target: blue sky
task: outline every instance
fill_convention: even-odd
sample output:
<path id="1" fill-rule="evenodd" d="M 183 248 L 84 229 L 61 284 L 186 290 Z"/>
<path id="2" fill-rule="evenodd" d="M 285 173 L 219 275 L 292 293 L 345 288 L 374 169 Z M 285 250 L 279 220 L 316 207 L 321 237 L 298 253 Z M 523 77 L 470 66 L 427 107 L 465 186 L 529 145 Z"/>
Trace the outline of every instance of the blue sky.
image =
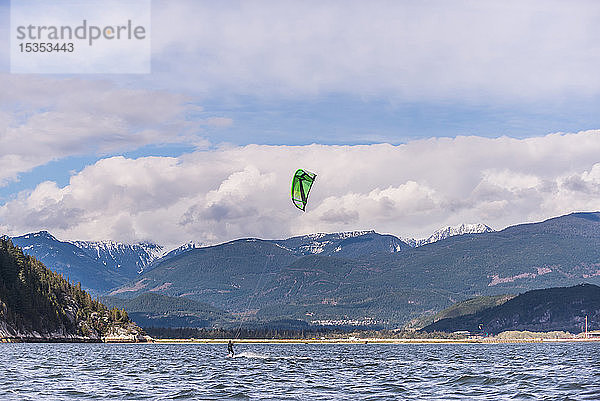
<path id="1" fill-rule="evenodd" d="M 480 222 L 500 227 L 569 212 L 574 207 L 595 210 L 595 130 L 600 129 L 600 86 L 599 3 L 591 1 L 452 2 L 375 1 L 276 2 L 152 1 L 152 74 L 62 75 L 10 74 L 8 58 L 10 10 L 7 0 L 0 3 L 0 83 L 4 89 L 0 104 L 0 229 L 12 234 L 46 228 L 66 238 L 214 242 L 242 236 L 284 236 L 304 232 L 371 228 L 404 236 L 419 236 L 447 224 Z M 233 190 L 243 203 L 254 196 L 243 191 L 246 180 L 268 179 L 267 192 L 287 186 L 287 173 L 303 162 L 330 172 L 326 160 L 334 160 L 343 169 L 347 154 L 360 158 L 346 163 L 363 164 L 365 181 L 320 194 L 302 220 L 278 203 L 268 202 L 267 214 L 280 216 L 272 222 L 262 220 L 253 207 L 245 211 L 258 217 L 249 220 L 221 194 L 233 181 L 242 186 Z M 102 171 L 124 163 L 142 175 L 164 162 L 183 176 L 199 174 L 213 177 L 195 188 L 196 195 L 175 191 L 167 198 L 150 179 L 141 193 Z M 410 163 L 444 176 L 441 160 L 427 157 L 444 153 L 456 187 L 444 189 L 433 176 L 418 170 L 395 176 L 375 168 L 408 171 Z M 115 204 L 100 215 L 94 211 L 100 206 L 85 197 L 99 185 L 99 173 Z M 152 210 L 175 223 L 163 234 L 155 232 L 144 216 Z M 390 158 L 387 148 L 377 144 L 390 144 L 398 156 L 380 167 L 374 160 Z M 135 208 L 141 195 L 157 202 L 146 211 Z M 296 155 L 289 166 L 276 164 L 288 151 Z M 181 178 L 169 175 L 160 182 L 168 187 Z M 570 200 L 581 196 L 573 188 L 585 188 L 585 197 L 575 204 Z M 384 198 L 391 201 L 393 213 L 379 203 Z M 561 154 L 547 153 L 561 142 Z M 217 204 L 224 215 L 211 215 Z M 431 200 L 429 212 L 418 208 Z M 522 153 L 526 160 L 515 160 L 512 155 Z M 399 207 L 405 200 L 413 208 Z M 335 200 L 343 211 L 330 205 Z M 204 159 L 218 163 L 205 166 Z M 493 151 L 504 146 L 502 155 Z"/>

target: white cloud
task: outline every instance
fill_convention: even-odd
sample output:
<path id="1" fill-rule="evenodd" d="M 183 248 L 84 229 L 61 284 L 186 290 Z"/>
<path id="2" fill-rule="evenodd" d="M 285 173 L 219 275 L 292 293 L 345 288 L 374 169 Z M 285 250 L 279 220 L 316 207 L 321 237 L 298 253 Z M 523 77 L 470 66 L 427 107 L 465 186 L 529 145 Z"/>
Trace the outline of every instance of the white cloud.
<path id="1" fill-rule="evenodd" d="M 596 94 L 600 89 L 600 62 L 599 27 L 600 6 L 599 2 L 525 1 L 481 2 L 444 0 L 421 2 L 395 1 L 287 1 L 222 2 L 206 1 L 154 2 L 153 41 L 156 76 L 166 80 L 169 88 L 193 88 L 204 91 L 220 91 L 258 95 L 285 94 L 349 93 L 362 96 L 391 96 L 409 100 L 451 98 L 485 100 L 489 97 L 517 99 L 543 99 L 556 94 L 576 93 L 585 95 Z"/>
<path id="2" fill-rule="evenodd" d="M 352 192 L 339 196 L 331 196 L 324 199 L 302 224 L 309 230 L 311 226 L 318 225 L 330 226 L 333 230 L 341 225 L 349 227 L 353 224 L 365 224 L 367 221 L 361 221 L 361 216 L 370 216 L 370 224 L 377 225 L 385 224 L 388 219 L 414 218 L 429 213 L 439 207 L 435 191 L 414 181 L 409 181 L 396 187 L 390 186 L 384 189 L 376 188 L 367 193 L 356 193 Z"/>
<path id="3" fill-rule="evenodd" d="M 186 120 L 186 113 L 199 111 L 199 107 L 189 104 L 190 99 L 186 96 L 163 91 L 121 88 L 107 82 L 76 79 L 59 79 L 0 74 L 0 85 L 3 89 L 0 94 L 0 185 L 16 179 L 19 173 L 25 172 L 54 160 L 74 155 L 91 154 L 106 154 L 134 149 L 150 144 L 159 144 L 179 142 L 202 143 L 198 135 L 203 124 L 224 125 L 232 121 L 225 119 L 191 122 Z"/>
<path id="4" fill-rule="evenodd" d="M 350 146 L 311 145 L 307 146 L 230 146 L 201 150 L 178 157 L 108 158 L 100 160 L 72 176 L 69 184 L 62 188 L 53 182 L 46 182 L 0 206 L 0 231 L 15 235 L 45 228 L 62 238 L 81 239 L 151 240 L 174 246 L 189 240 L 212 243 L 245 236 L 275 238 L 310 232 L 367 229 L 404 236 L 421 237 L 442 226 L 470 222 L 482 222 L 496 228 L 528 221 L 535 221 L 577 210 L 600 210 L 600 130 L 573 134 L 555 134 L 529 139 L 466 137 L 419 140 L 396 146 L 385 144 Z M 318 173 L 305 214 L 291 206 L 289 191 L 291 175 L 299 166 Z"/>
<path id="5" fill-rule="evenodd" d="M 536 175 L 517 173 L 511 172 L 508 168 L 500 171 L 488 170 L 482 172 L 483 178 L 481 183 L 505 189 L 514 192 L 535 188 L 540 185 L 541 181 Z"/>

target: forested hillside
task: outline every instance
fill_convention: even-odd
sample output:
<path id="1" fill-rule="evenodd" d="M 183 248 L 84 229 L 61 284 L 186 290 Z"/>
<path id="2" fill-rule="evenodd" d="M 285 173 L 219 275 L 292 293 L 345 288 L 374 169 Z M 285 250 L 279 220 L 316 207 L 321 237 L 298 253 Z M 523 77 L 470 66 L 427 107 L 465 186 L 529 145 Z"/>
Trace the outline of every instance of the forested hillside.
<path id="1" fill-rule="evenodd" d="M 41 339 L 82 339 L 97 340 L 104 336 L 127 335 L 138 336 L 141 330 L 131 323 L 126 312 L 117 308 L 109 309 L 82 290 L 80 285 L 72 284 L 60 275 L 51 271 L 33 257 L 26 255 L 7 238 L 0 238 L 0 338 Z"/>
<path id="2" fill-rule="evenodd" d="M 600 213 L 575 213 L 537 223 L 518 225 L 496 232 L 455 236 L 416 248 L 403 247 L 396 252 L 390 252 L 390 244 L 385 237 L 370 233 L 358 233 L 349 241 L 332 236 L 299 237 L 285 243 L 253 239 L 238 240 L 215 246 L 195 249 L 159 263 L 152 270 L 142 273 L 137 280 L 112 292 L 115 297 L 134 297 L 149 291 L 173 297 L 185 296 L 211 305 L 216 308 L 265 321 L 281 319 L 296 319 L 325 324 L 333 322 L 382 325 L 392 328 L 402 326 L 420 316 L 437 312 L 457 302 L 483 295 L 517 294 L 533 289 L 575 285 L 583 281 L 600 285 Z M 339 257 L 342 251 L 334 252 L 338 247 L 347 248 L 346 257 Z M 362 247 L 379 242 L 384 245 L 371 248 Z M 385 249 L 385 252 L 371 252 L 375 249 Z M 366 251 L 362 257 L 358 251 Z"/>
<path id="3" fill-rule="evenodd" d="M 503 331 L 512 330 L 540 332 L 545 332 L 558 330 L 578 333 L 583 331 L 586 318 L 590 329 L 600 329 L 600 287 L 590 284 L 582 284 L 576 286 L 544 289 L 529 291 L 511 299 L 500 305 L 481 310 L 475 313 L 451 318 L 442 319 L 424 328 L 423 331 L 440 331 L 451 332 L 459 330 L 467 330 L 473 333 L 480 333 L 497 334 Z"/>
<path id="4" fill-rule="evenodd" d="M 102 301 L 104 304 L 126 310 L 131 319 L 137 324 L 143 327 L 210 327 L 216 322 L 222 324 L 228 321 L 232 321 L 233 317 L 223 311 L 213 307 L 211 305 L 200 302 L 184 297 L 169 297 L 152 292 L 148 292 L 131 299 L 125 299 L 114 297 L 103 297 Z"/>

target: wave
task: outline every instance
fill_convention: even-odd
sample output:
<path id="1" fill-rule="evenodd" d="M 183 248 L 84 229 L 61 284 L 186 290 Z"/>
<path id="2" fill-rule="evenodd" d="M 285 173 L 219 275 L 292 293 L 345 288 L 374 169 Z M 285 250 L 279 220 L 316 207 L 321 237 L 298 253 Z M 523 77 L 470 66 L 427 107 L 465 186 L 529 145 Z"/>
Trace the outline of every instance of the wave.
<path id="1" fill-rule="evenodd" d="M 273 357 L 269 355 L 252 352 L 242 352 L 234 355 L 234 358 L 249 358 L 264 359 L 268 359 Z"/>

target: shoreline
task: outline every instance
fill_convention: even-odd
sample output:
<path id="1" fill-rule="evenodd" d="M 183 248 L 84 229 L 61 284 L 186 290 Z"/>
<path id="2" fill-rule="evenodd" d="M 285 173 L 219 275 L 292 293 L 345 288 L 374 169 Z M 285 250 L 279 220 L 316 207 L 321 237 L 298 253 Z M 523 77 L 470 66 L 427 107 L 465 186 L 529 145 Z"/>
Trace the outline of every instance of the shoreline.
<path id="1" fill-rule="evenodd" d="M 107 344 L 112 343 L 131 344 L 144 343 L 152 343 L 156 341 L 150 337 L 143 340 L 132 338 L 115 338 L 111 337 L 95 338 L 54 338 L 32 337 L 0 337 L 0 343 L 77 343 L 96 343 L 100 344 L 105 343 Z"/>
<path id="2" fill-rule="evenodd" d="M 132 344 L 227 344 L 230 340 L 237 344 L 364 344 L 472 344 L 494 344 L 517 343 L 591 343 L 600 342 L 600 337 L 581 338 L 577 337 L 569 338 L 543 338 L 539 337 L 523 338 L 486 338 L 482 337 L 459 339 L 438 338 L 420 339 L 380 338 L 346 338 L 324 339 L 238 339 L 234 338 L 204 339 L 193 338 L 185 339 L 164 339 L 146 338 L 142 340 L 131 338 L 122 338 L 108 337 L 87 339 L 83 338 L 50 338 L 28 337 L 1 337 L 0 343 L 65 343 Z"/>
<path id="3" fill-rule="evenodd" d="M 551 339 L 538 338 L 510 339 L 476 338 L 472 339 L 398 339 L 376 338 L 348 339 L 233 339 L 193 339 L 154 339 L 154 343 L 165 344 L 227 344 L 230 340 L 237 344 L 368 344 L 473 344 L 492 344 L 515 343 L 551 343 L 570 342 L 574 343 L 589 342 L 600 342 L 600 338 L 573 338 Z"/>

